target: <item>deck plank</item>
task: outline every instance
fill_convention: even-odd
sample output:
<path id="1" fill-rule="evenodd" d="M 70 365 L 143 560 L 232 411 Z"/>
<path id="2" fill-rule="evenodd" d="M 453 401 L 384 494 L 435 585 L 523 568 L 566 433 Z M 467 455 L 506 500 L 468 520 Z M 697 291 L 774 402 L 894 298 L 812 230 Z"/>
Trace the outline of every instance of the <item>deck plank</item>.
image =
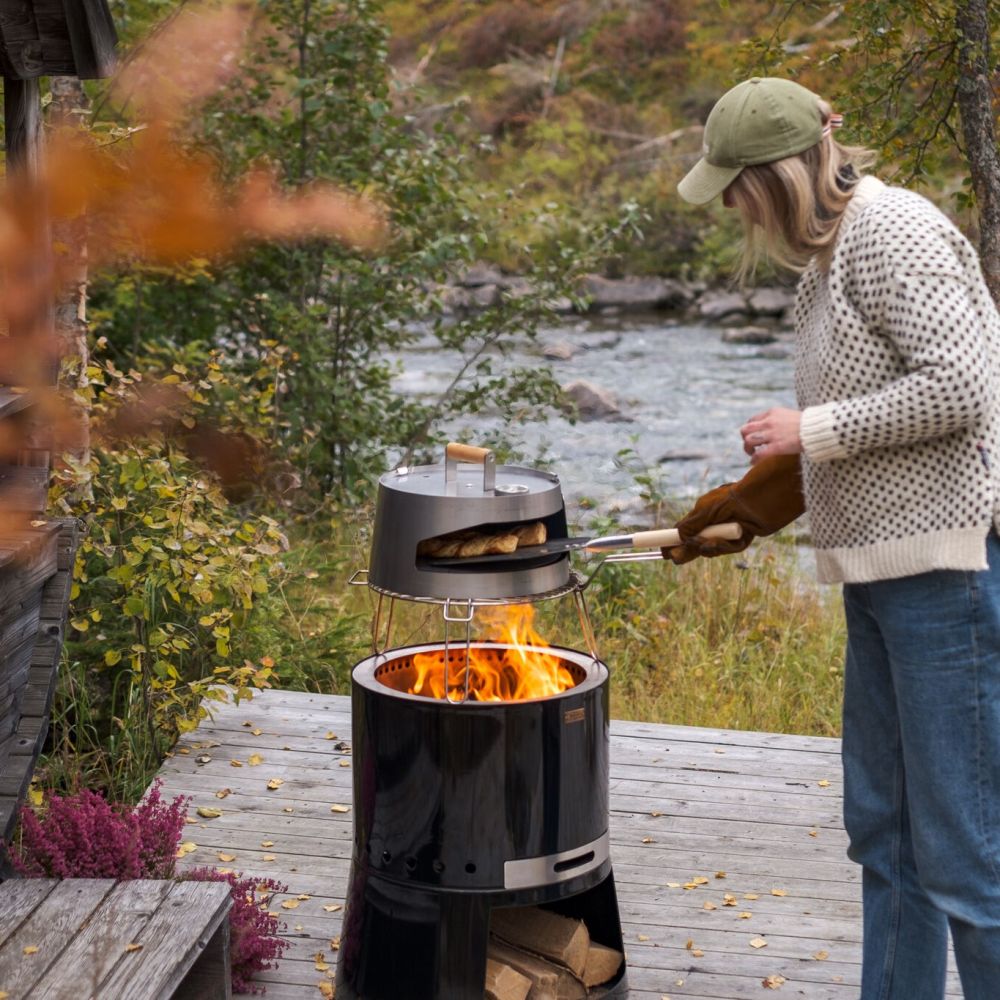
<path id="1" fill-rule="evenodd" d="M 784 976 L 781 991 L 805 1000 L 851 1000 L 857 996 L 860 973 L 860 871 L 846 859 L 846 840 L 841 821 L 842 789 L 838 739 L 613 721 L 611 725 L 611 851 L 629 965 L 630 1000 L 682 999 L 735 1000 L 763 996 L 766 976 Z M 191 796 L 185 839 L 197 846 L 178 863 L 182 868 L 206 865 L 277 879 L 288 891 L 273 897 L 270 908 L 286 922 L 283 933 L 291 945 L 277 967 L 259 976 L 272 1000 L 319 997 L 318 983 L 333 976 L 351 853 L 352 813 L 330 810 L 333 805 L 352 807 L 350 699 L 302 692 L 266 691 L 249 702 L 222 706 L 179 744 L 160 770 L 164 794 Z M 223 815 L 212 820 L 197 817 L 198 806 L 218 807 Z M 962 997 L 952 961 L 947 995 Z M 332 969 L 316 970 L 317 953 Z M 283 779 L 278 789 L 266 788 L 271 778 Z M 749 944 L 757 937 L 768 942 L 758 949 Z M 288 911 L 280 903 L 293 900 L 299 905 Z M 699 876 L 708 881 L 685 889 Z"/>

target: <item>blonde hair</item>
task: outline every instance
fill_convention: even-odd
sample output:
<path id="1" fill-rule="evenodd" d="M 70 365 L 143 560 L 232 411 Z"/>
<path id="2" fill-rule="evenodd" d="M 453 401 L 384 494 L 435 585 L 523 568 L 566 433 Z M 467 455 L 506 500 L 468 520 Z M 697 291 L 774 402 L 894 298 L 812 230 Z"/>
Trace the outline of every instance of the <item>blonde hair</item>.
<path id="1" fill-rule="evenodd" d="M 725 191 L 740 214 L 744 228 L 744 244 L 735 268 L 735 278 L 742 285 L 748 283 L 763 258 L 799 274 L 815 256 L 821 268 L 828 268 L 843 214 L 860 174 L 874 163 L 877 154 L 865 148 L 838 144 L 829 132 L 815 145 L 799 154 L 769 163 L 745 167 Z M 825 101 L 818 101 L 818 112 L 825 127 L 833 111 Z"/>

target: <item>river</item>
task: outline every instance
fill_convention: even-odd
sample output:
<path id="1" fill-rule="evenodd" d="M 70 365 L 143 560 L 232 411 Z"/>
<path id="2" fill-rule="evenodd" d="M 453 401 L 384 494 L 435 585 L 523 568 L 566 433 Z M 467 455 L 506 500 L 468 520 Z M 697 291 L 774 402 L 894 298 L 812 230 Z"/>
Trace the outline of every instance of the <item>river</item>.
<path id="1" fill-rule="evenodd" d="M 571 518 L 583 508 L 639 525 L 644 524 L 642 486 L 634 479 L 637 468 L 651 472 L 662 495 L 684 499 L 739 476 L 748 468 L 737 429 L 749 416 L 773 405 L 794 406 L 791 351 L 785 337 L 777 348 L 723 342 L 721 328 L 687 324 L 658 315 L 575 317 L 540 333 L 540 344 L 567 344 L 576 352 L 567 360 L 544 358 L 538 350 L 514 355 L 503 364 L 547 364 L 560 384 L 583 379 L 613 393 L 626 420 L 570 421 L 560 416 L 521 421 L 503 428 L 503 438 L 522 453 L 525 464 L 543 463 L 559 476 Z M 456 354 L 441 350 L 434 339 L 426 335 L 397 358 L 403 367 L 396 383 L 399 391 L 425 396 L 441 393 L 460 363 Z M 489 413 L 455 422 L 447 428 L 450 435 L 474 443 L 500 430 L 500 418 Z M 624 450 L 631 450 L 627 462 L 618 456 Z"/>

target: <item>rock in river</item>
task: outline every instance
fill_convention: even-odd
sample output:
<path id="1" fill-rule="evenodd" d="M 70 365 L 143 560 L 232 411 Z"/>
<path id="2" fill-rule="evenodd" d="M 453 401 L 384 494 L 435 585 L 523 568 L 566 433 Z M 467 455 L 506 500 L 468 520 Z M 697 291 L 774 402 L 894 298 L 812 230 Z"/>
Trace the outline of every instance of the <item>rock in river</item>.
<path id="1" fill-rule="evenodd" d="M 775 343 L 778 338 L 775 332 L 765 327 L 757 326 L 748 326 L 729 329 L 722 334 L 723 343 L 738 344 L 763 345 Z"/>
<path id="2" fill-rule="evenodd" d="M 576 380 L 563 386 L 563 391 L 576 408 L 579 419 L 586 421 L 599 420 L 626 421 L 630 419 L 622 413 L 616 399 L 611 392 L 585 380 Z"/>

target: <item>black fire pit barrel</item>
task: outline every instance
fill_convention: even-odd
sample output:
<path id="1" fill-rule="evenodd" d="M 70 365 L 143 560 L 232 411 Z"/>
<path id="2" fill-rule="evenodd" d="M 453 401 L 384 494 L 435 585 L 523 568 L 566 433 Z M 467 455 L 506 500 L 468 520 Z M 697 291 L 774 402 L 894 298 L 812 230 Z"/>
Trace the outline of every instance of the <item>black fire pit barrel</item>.
<path id="1" fill-rule="evenodd" d="M 350 1000 L 482 1000 L 491 909 L 497 907 L 543 905 L 586 921 L 593 940 L 623 950 L 608 844 L 609 750 L 608 669 L 602 662 L 578 650 L 547 646 L 545 651 L 560 658 L 577 681 L 572 688 L 548 697 L 521 701 L 456 703 L 407 693 L 390 685 L 394 669 L 406 670 L 414 654 L 441 651 L 441 643 L 393 650 L 364 659 L 354 669 L 352 687 L 354 794 L 354 851 L 337 972 L 337 996 Z M 591 996 L 626 996 L 624 965 L 616 980 Z M 497 643 L 474 643 L 480 647 L 504 647 Z"/>

